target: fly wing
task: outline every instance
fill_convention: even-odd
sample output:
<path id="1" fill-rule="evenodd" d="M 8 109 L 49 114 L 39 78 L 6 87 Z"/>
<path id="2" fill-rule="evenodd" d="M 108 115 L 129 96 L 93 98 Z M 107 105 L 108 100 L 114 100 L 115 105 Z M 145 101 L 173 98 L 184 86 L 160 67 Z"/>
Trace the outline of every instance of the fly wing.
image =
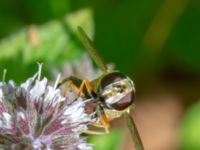
<path id="1" fill-rule="evenodd" d="M 130 113 L 125 112 L 127 113 L 124 113 L 125 118 L 127 126 L 128 126 L 130 133 L 132 137 L 133 143 L 134 141 L 135 149 L 138 150 L 144 150 L 144 148 L 141 140 L 137 129 L 133 119 L 129 114 Z"/>
<path id="2" fill-rule="evenodd" d="M 108 69 L 105 63 L 105 62 L 96 49 L 93 45 L 93 43 L 82 28 L 80 27 L 78 27 L 78 30 L 81 36 L 82 41 L 89 54 L 100 69 L 105 72 L 108 72 Z"/>

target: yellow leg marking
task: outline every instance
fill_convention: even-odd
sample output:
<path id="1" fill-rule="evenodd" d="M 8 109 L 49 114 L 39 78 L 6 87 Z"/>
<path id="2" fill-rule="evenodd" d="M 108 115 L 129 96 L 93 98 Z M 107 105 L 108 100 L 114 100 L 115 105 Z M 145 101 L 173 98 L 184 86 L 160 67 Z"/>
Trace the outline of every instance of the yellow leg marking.
<path id="1" fill-rule="evenodd" d="M 84 80 L 87 90 L 91 93 L 93 90 L 93 88 L 91 84 L 88 80 Z"/>
<path id="2" fill-rule="evenodd" d="M 91 84 L 88 80 L 83 80 L 79 89 L 78 94 L 79 94 L 83 93 L 83 89 L 84 85 L 85 85 L 88 92 L 91 93 L 93 89 L 92 85 Z"/>
<path id="3" fill-rule="evenodd" d="M 68 94 L 67 93 L 68 88 L 71 88 L 75 90 L 75 93 L 76 91 L 78 95 L 81 95 L 83 93 L 84 95 L 83 90 L 84 86 L 85 86 L 87 91 L 90 93 L 93 91 L 93 88 L 91 84 L 88 80 L 83 80 L 80 86 L 81 87 L 76 87 L 78 86 L 73 83 L 74 82 L 69 83 L 68 87 L 67 85 L 64 91 L 64 95 Z M 66 78 L 68 79 L 64 79 L 60 84 L 61 85 L 68 81 L 70 81 L 70 79 Z"/>
<path id="4" fill-rule="evenodd" d="M 108 129 L 110 126 L 110 124 L 107 117 L 105 113 L 103 113 L 100 118 L 101 121 L 103 125 L 107 127 Z"/>
<path id="5" fill-rule="evenodd" d="M 105 128 L 105 126 L 103 124 L 99 123 L 92 123 L 92 127 L 93 126 L 101 128 Z"/>
<path id="6" fill-rule="evenodd" d="M 92 124 L 92 126 L 100 128 L 104 128 L 104 131 L 99 131 L 91 130 L 87 130 L 83 131 L 83 133 L 90 134 L 98 135 L 107 134 L 109 133 L 109 129 L 106 127 L 102 125 L 98 124 Z"/>
<path id="7" fill-rule="evenodd" d="M 103 113 L 100 118 L 100 121 L 104 127 L 106 133 L 109 133 L 109 130 L 110 124 L 107 117 L 105 113 Z"/>
<path id="8" fill-rule="evenodd" d="M 86 130 L 81 133 L 83 133 L 95 135 L 99 135 L 108 134 L 109 132 L 108 133 L 104 131 L 101 132 L 101 131 L 87 130 Z"/>
<path id="9" fill-rule="evenodd" d="M 72 82 L 67 86 L 65 86 L 64 91 L 63 93 L 65 93 L 62 95 L 66 96 L 69 88 L 74 89 L 72 90 L 76 90 L 74 91 L 78 93 L 79 92 L 79 88 L 73 83 Z"/>
<path id="10" fill-rule="evenodd" d="M 71 83 L 70 82 L 69 87 L 73 89 L 78 93 L 79 91 L 79 89 L 75 84 Z"/>

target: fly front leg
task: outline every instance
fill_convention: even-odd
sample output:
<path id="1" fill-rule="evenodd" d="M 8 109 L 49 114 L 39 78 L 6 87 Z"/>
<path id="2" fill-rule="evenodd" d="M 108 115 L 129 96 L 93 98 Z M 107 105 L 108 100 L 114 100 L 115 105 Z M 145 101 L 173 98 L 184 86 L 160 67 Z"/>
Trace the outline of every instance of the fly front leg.
<path id="1" fill-rule="evenodd" d="M 91 126 L 99 128 L 103 128 L 104 130 L 105 131 L 91 130 L 90 129 L 88 130 L 83 131 L 83 133 L 97 135 L 108 134 L 109 132 L 110 124 L 108 119 L 105 113 L 103 113 L 102 115 L 101 113 L 100 120 L 99 122 L 95 122 L 91 124 Z"/>

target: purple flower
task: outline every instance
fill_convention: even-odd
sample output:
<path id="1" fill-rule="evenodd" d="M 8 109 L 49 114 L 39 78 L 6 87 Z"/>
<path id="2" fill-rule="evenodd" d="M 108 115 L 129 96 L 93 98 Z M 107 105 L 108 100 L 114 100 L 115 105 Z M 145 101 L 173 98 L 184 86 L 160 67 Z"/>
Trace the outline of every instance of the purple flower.
<path id="1" fill-rule="evenodd" d="M 28 79 L 18 87 L 12 80 L 7 83 L 0 81 L 0 149 L 11 150 L 9 149 L 18 150 L 24 149 L 29 150 L 54 150 L 92 150 L 92 146 L 86 143 L 86 138 L 79 135 L 87 129 L 87 125 L 91 120 L 90 116 L 86 113 L 84 108 L 85 104 L 81 97 L 79 97 L 73 101 L 70 100 L 70 96 L 64 97 L 61 95 L 60 90 L 55 88 L 57 83 L 57 81 L 54 86 L 49 86 L 47 78 L 40 79 L 41 69 L 37 72 L 33 77 Z"/>

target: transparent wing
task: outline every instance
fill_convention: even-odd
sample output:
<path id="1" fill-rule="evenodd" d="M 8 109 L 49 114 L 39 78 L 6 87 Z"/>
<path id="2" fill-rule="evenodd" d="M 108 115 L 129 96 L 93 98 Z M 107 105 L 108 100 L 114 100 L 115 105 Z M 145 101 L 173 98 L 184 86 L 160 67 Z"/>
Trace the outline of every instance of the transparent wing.
<path id="1" fill-rule="evenodd" d="M 105 62 L 96 49 L 93 45 L 93 43 L 82 28 L 80 27 L 78 27 L 78 29 L 80 33 L 82 41 L 89 54 L 100 69 L 102 69 L 102 71 L 107 72 L 108 72 L 108 69 L 105 63 Z"/>
<path id="2" fill-rule="evenodd" d="M 137 129 L 133 119 L 127 112 L 125 114 L 124 112 L 125 119 L 131 135 L 132 137 L 133 143 L 134 141 L 135 149 L 138 150 L 144 150 L 144 148 L 141 140 Z"/>

